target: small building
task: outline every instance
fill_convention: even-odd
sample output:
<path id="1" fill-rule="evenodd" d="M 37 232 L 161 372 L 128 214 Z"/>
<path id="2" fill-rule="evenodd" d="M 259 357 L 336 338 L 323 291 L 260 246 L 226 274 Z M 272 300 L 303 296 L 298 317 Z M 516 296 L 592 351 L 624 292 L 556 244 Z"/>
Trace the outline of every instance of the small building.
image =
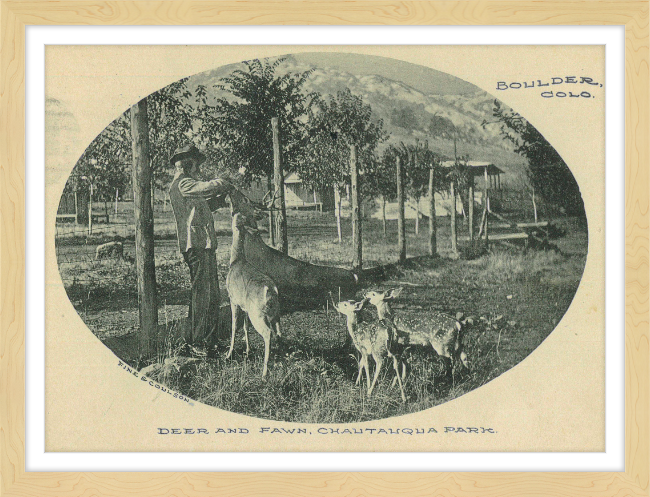
<path id="1" fill-rule="evenodd" d="M 468 161 L 462 164 L 469 168 L 476 182 L 476 177 L 483 177 L 485 183 L 490 190 L 501 190 L 501 175 L 505 172 L 490 162 L 480 161 Z M 457 163 L 451 160 L 442 162 L 442 167 L 452 168 Z"/>
<path id="2" fill-rule="evenodd" d="M 321 211 L 327 211 L 333 209 L 334 205 L 334 196 L 333 189 L 328 189 L 324 191 L 320 191 L 306 187 L 297 173 L 291 172 L 285 176 L 285 200 L 287 208 L 308 208 L 312 207 Z"/>
<path id="3" fill-rule="evenodd" d="M 322 211 L 328 211 L 334 209 L 334 194 L 333 189 L 321 190 L 317 190 L 306 187 L 296 172 L 290 172 L 285 177 L 285 204 L 287 209 L 314 209 Z M 263 180 L 254 180 L 249 187 L 244 188 L 244 191 L 249 198 L 256 201 L 261 201 L 268 192 L 267 182 Z"/>

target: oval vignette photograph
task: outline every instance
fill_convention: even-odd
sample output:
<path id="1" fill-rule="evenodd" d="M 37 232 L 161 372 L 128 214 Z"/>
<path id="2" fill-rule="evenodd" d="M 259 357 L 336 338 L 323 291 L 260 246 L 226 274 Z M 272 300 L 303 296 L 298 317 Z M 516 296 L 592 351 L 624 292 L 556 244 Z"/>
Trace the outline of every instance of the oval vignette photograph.
<path id="1" fill-rule="evenodd" d="M 298 423 L 354 423 L 406 415 L 441 405 L 479 388 L 521 363 L 552 334 L 571 304 L 581 282 L 588 251 L 588 222 L 580 188 L 567 164 L 549 141 L 523 116 L 490 93 L 450 74 L 392 58 L 339 52 L 307 52 L 226 65 L 176 81 L 128 107 L 88 145 L 65 182 L 56 213 L 55 247 L 59 273 L 69 300 L 91 333 L 120 360 L 120 366 L 186 403 L 198 403 L 257 418 Z M 45 115 L 56 116 L 50 136 L 70 132 L 76 125 L 64 102 L 48 97 Z M 57 155 L 57 142 L 52 142 L 48 154 Z M 584 94 L 592 87 L 576 84 Z"/>

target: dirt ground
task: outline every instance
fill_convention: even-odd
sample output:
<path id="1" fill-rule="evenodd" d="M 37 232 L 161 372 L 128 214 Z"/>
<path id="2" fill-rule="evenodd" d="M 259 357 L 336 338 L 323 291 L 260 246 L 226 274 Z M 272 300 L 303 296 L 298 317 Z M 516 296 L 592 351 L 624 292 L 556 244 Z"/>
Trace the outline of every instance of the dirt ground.
<path id="1" fill-rule="evenodd" d="M 244 356 L 244 343 L 238 338 L 234 358 L 228 361 L 222 358 L 229 343 L 229 310 L 224 287 L 222 316 L 227 323 L 219 340 L 220 357 L 202 360 L 198 367 L 186 374 L 163 376 L 159 380 L 199 401 L 236 412 L 265 418 L 310 422 L 339 422 L 375 419 L 424 409 L 457 397 L 484 384 L 525 359 L 553 330 L 570 305 L 581 279 L 587 252 L 587 229 L 575 220 L 565 220 L 563 228 L 565 235 L 553 241 L 560 251 L 540 251 L 493 247 L 491 252 L 473 260 L 455 259 L 444 256 L 434 259 L 422 256 L 409 259 L 404 265 L 386 265 L 383 279 L 357 291 L 358 298 L 369 288 L 383 289 L 401 286 L 405 289 L 394 307 L 396 312 L 411 316 L 436 311 L 473 318 L 473 325 L 466 325 L 464 344 L 471 366 L 470 370 L 448 379 L 443 373 L 441 360 L 429 351 L 417 351 L 409 360 L 410 373 L 406 387 L 408 402 L 403 406 L 399 401 L 399 392 L 388 388 L 391 373 L 386 369 L 381 377 L 379 390 L 372 399 L 364 399 L 360 388 L 354 385 L 357 367 L 354 350 L 350 348 L 344 319 L 334 311 L 324 298 L 311 309 L 284 309 L 281 323 L 283 338 L 282 348 L 274 348 L 269 367 L 269 379 L 263 383 L 260 378 L 263 344 L 258 334 L 251 330 L 251 354 Z M 136 354 L 137 295 L 126 273 L 124 283 L 132 291 L 119 291 L 108 299 L 96 298 L 107 290 L 99 285 L 95 290 L 80 284 L 68 287 L 69 296 L 83 319 L 99 339 L 126 363 L 142 367 Z M 166 344 L 158 358 L 177 359 L 172 346 L 184 323 L 189 299 L 189 282 L 186 268 L 180 257 L 162 256 L 157 267 L 160 306 L 159 317 L 161 343 Z M 247 390 L 236 387 L 233 377 L 246 380 Z M 221 261 L 220 278 L 223 285 L 228 267 Z M 379 254 L 389 260 L 391 251 Z"/>

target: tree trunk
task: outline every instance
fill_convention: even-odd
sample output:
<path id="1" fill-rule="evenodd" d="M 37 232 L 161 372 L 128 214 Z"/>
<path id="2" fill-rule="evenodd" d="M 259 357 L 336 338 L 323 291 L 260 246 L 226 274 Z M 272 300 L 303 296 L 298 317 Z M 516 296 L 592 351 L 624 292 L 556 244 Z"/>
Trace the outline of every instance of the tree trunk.
<path id="1" fill-rule="evenodd" d="M 133 161 L 133 179 L 134 201 L 136 265 L 139 308 L 139 319 L 138 344 L 141 359 L 152 355 L 157 333 L 158 314 L 157 309 L 157 292 L 155 274 L 154 247 L 154 221 L 152 205 L 151 176 L 151 170 L 149 156 L 149 136 L 147 116 L 147 100 L 144 99 L 131 107 L 131 118 Z"/>
<path id="2" fill-rule="evenodd" d="M 386 199 L 384 195 L 382 195 L 382 214 L 383 234 L 386 235 L 387 233 L 386 212 Z"/>
<path id="3" fill-rule="evenodd" d="M 79 223 L 79 215 L 78 196 L 78 192 L 77 187 L 75 187 L 74 194 L 75 215 L 75 224 L 78 225 Z"/>
<path id="4" fill-rule="evenodd" d="M 284 183 L 284 178 L 281 161 L 279 126 L 277 118 L 272 118 L 271 122 L 273 134 L 274 179 L 275 192 L 278 192 L 274 206 L 277 211 L 276 221 L 277 233 L 277 249 L 286 254 L 288 253 L 288 243 L 285 200 Z"/>
<path id="5" fill-rule="evenodd" d="M 114 212 L 116 216 L 118 213 L 118 203 L 119 193 L 119 189 L 116 189 L 115 204 Z"/>
<path id="6" fill-rule="evenodd" d="M 360 215 L 360 203 L 358 178 L 357 155 L 356 147 L 354 144 L 350 146 L 350 165 L 351 187 L 351 210 L 352 224 L 353 246 L 353 269 L 356 273 L 362 269 L 362 227 Z"/>
<path id="7" fill-rule="evenodd" d="M 532 201 L 534 212 L 534 220 L 536 224 L 538 221 L 537 207 L 536 204 L 535 190 L 533 188 L 532 197 Z"/>
<path id="8" fill-rule="evenodd" d="M 420 197 L 416 197 L 416 209 L 415 230 L 415 234 L 417 235 L 419 234 L 419 230 L 420 210 Z"/>
<path id="9" fill-rule="evenodd" d="M 334 186 L 335 206 L 335 213 L 337 225 L 338 243 L 342 243 L 342 238 L 341 215 L 341 200 L 342 202 L 339 185 Z"/>
<path id="10" fill-rule="evenodd" d="M 398 156 L 396 160 L 397 180 L 398 217 L 398 235 L 399 257 L 399 262 L 402 263 L 406 260 L 406 241 L 405 230 L 404 207 L 404 196 L 403 179 L 401 163 L 401 158 Z"/>
<path id="11" fill-rule="evenodd" d="M 430 198 L 429 211 L 429 253 L 432 257 L 437 255 L 437 222 L 436 215 L 435 196 L 434 173 L 434 169 L 431 168 L 429 176 L 429 194 Z"/>
<path id="12" fill-rule="evenodd" d="M 457 232 L 456 227 L 457 221 L 456 202 L 455 181 L 451 181 L 450 186 L 451 208 L 450 214 L 451 216 L 451 240 L 452 252 L 457 253 Z"/>

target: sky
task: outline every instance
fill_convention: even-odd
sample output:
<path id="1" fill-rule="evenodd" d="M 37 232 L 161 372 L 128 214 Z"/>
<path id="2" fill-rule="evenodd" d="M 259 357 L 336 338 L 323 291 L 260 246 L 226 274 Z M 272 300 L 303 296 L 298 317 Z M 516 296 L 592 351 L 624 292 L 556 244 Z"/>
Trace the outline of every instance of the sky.
<path id="1" fill-rule="evenodd" d="M 452 95 L 481 91 L 478 87 L 449 74 L 426 67 L 386 57 L 373 56 L 348 53 L 316 52 L 308 52 L 296 54 L 288 54 L 298 62 L 322 68 L 329 68 L 359 76 L 368 75 L 376 75 L 405 84 L 425 94 Z M 190 78 L 190 86 L 197 84 L 202 84 L 222 77 L 239 67 L 239 64 L 231 64 L 198 74 Z"/>
<path id="2" fill-rule="evenodd" d="M 292 56 L 298 61 L 321 67 L 329 67 L 357 75 L 375 74 L 392 80 L 404 83 L 409 86 L 426 94 L 460 94 L 478 91 L 478 87 L 446 73 L 422 66 L 386 57 L 353 54 L 349 53 L 313 52 L 296 54 Z"/>

